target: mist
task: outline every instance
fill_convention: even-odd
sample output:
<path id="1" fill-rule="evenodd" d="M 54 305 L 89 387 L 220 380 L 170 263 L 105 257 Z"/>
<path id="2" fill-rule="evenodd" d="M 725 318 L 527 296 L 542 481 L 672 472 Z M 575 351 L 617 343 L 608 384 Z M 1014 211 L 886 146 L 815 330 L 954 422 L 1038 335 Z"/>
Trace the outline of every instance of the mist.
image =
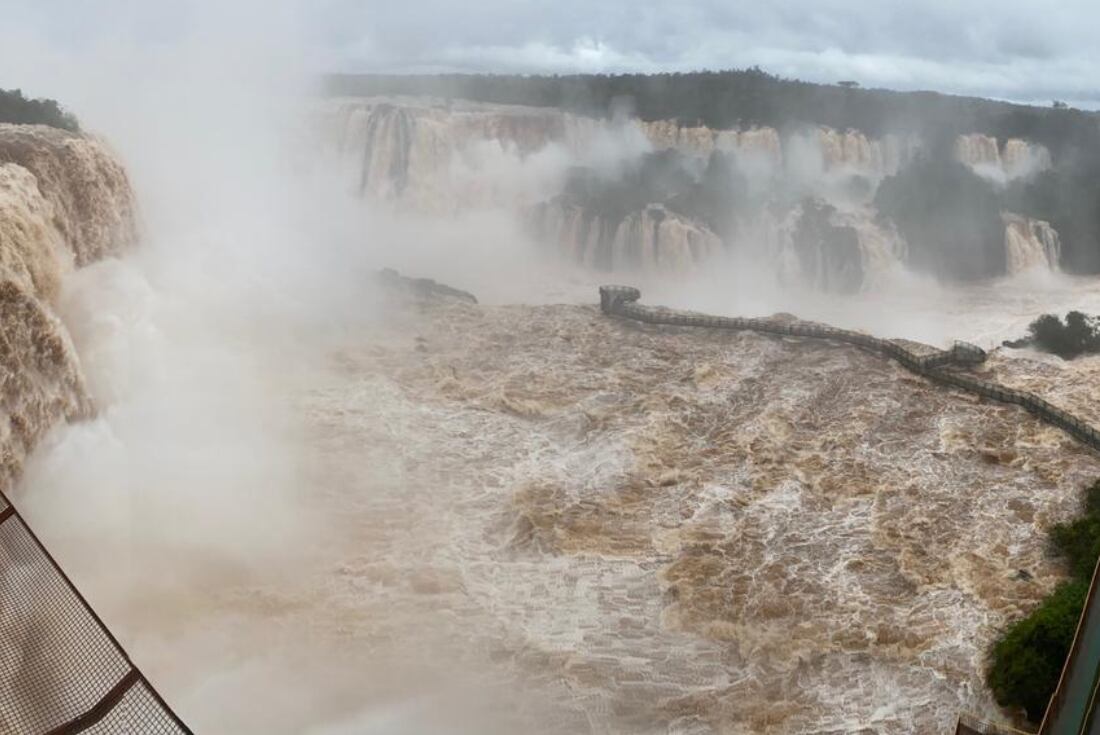
<path id="1" fill-rule="evenodd" d="M 57 425 L 34 452 L 12 497 L 133 658 L 188 724 L 200 732 L 348 734 L 570 732 L 606 725 L 605 717 L 658 712 L 675 732 L 701 732 L 703 718 L 676 709 L 710 685 L 767 681 L 747 652 L 779 644 L 769 622 L 725 651 L 733 624 L 717 616 L 698 633 L 659 563 L 700 541 L 671 530 L 674 517 L 700 526 L 700 536 L 773 516 L 795 542 L 818 529 L 795 529 L 792 480 L 756 507 L 730 498 L 753 484 L 734 466 L 714 481 L 693 464 L 698 437 L 718 429 L 692 423 L 712 398 L 669 420 L 685 386 L 705 387 L 733 360 L 748 374 L 764 363 L 801 386 L 819 368 L 752 343 L 682 347 L 694 365 L 660 378 L 678 348 L 669 336 L 627 332 L 634 352 L 607 357 L 611 329 L 593 308 L 601 282 L 636 284 L 648 303 L 740 316 L 788 314 L 942 346 L 959 337 L 992 348 L 1022 332 L 1039 311 L 1100 310 L 1093 279 L 1062 272 L 1056 262 L 962 283 L 911 265 L 903 237 L 874 211 L 876 186 L 900 171 L 910 148 L 904 128 L 877 137 L 803 124 L 780 130 L 757 125 L 722 131 L 638 118 L 621 99 L 604 116 L 440 98 L 332 99 L 320 87 L 331 58 L 318 52 L 313 3 L 190 1 L 167 11 L 114 1 L 94 10 L 113 19 L 84 34 L 85 9 L 57 28 L 34 2 L 16 2 L 0 35 L 0 84 L 59 99 L 120 155 L 138 198 L 140 239 L 131 251 L 67 273 L 57 304 L 95 409 L 92 418 Z M 402 301 L 378 282 L 383 267 L 474 293 L 480 305 Z M 1016 170 L 984 159 L 958 162 L 1005 193 L 1049 169 L 1050 153 L 1037 145 L 1021 152 Z M 650 683 L 650 670 L 673 704 L 618 700 L 593 679 Z M 690 476 L 700 505 L 689 512 L 661 493 Z M 969 610 L 966 633 L 993 628 L 1003 608 Z M 826 521 L 845 540 L 867 509 L 842 517 L 833 507 Z M 910 685 L 891 661 L 873 672 L 890 686 Z M 764 436 L 785 445 L 783 422 L 764 416 Z M 1092 468 L 1078 457 L 1064 466 L 1065 485 Z M 716 663 L 725 659 L 749 672 L 732 682 Z M 629 646 L 635 634 L 650 647 L 638 665 Z M 646 515 L 633 493 L 667 503 Z M 708 174 L 729 186 L 708 201 Z M 1018 544 L 1029 563 L 1047 564 L 1031 546 Z M 1065 514 L 1065 492 L 1043 511 Z M 858 265 L 857 283 L 834 285 Z M 661 529 L 638 543 L 647 522 Z M 644 247 L 622 234 L 644 231 Z"/>
<path id="2" fill-rule="evenodd" d="M 303 394 L 327 368 L 330 350 L 361 325 L 382 318 L 371 293 L 374 269 L 392 264 L 479 286 L 491 283 L 486 264 L 510 262 L 495 245 L 511 238 L 506 220 L 481 218 L 444 230 L 425 223 L 375 220 L 346 195 L 335 175 L 301 169 L 303 130 L 314 92 L 297 30 L 302 5 L 192 2 L 179 7 L 166 22 L 158 12 L 119 2 L 109 9 L 118 29 L 70 45 L 34 35 L 27 26 L 5 24 L 0 43 L 4 82 L 63 98 L 86 128 L 104 136 L 123 158 L 138 195 L 142 236 L 133 253 L 77 271 L 66 280 L 59 310 L 73 338 L 98 415 L 93 420 L 57 427 L 35 454 L 15 495 L 30 521 L 139 663 L 193 727 L 202 732 L 428 732 L 438 707 L 423 689 L 424 662 L 408 664 L 416 679 L 310 628 L 312 618 L 278 614 L 280 588 L 287 601 L 314 588 L 347 553 L 346 535 L 322 501 L 337 482 L 320 462 L 299 412 Z M 448 673 L 445 655 L 432 664 L 435 698 L 469 673 Z M 149 23 L 171 23 L 154 41 L 145 37 Z M 454 733 L 455 720 L 435 726 Z M 368 467 L 363 484 L 376 483 Z"/>
<path id="3" fill-rule="evenodd" d="M 408 628 L 390 636 L 392 611 L 367 585 L 350 604 L 341 574 L 364 550 L 347 509 L 395 493 L 409 506 L 385 522 L 400 524 L 420 503 L 406 471 L 392 465 L 394 451 L 429 466 L 437 450 L 416 426 L 418 409 L 384 383 L 366 386 L 363 435 L 379 444 L 332 449 L 317 407 L 348 349 L 367 348 L 379 326 L 392 318 L 373 275 L 382 266 L 471 289 L 485 303 L 590 299 L 599 280 L 542 253 L 499 198 L 544 195 L 560 182 L 571 159 L 555 146 L 527 158 L 491 143 L 465 149 L 452 168 L 455 190 L 489 181 L 482 205 L 440 217 L 371 206 L 360 198 L 340 162 L 319 153 L 312 121 L 318 102 L 299 21 L 307 8 L 297 4 L 191 2 L 176 10 L 163 34 L 148 40 L 149 24 L 165 22 L 159 13 L 126 4 L 112 5 L 112 29 L 70 45 L 13 23 L 0 32 L 1 83 L 61 98 L 89 129 L 119 152 L 138 196 L 141 238 L 133 252 L 70 273 L 57 308 L 72 338 L 97 415 L 89 420 L 56 427 L 31 458 L 14 495 L 25 515 L 135 660 L 189 725 L 202 732 L 418 733 L 511 732 L 517 708 L 531 714 L 548 710 L 503 673 L 462 658 L 464 628 L 429 618 L 416 641 Z M 609 172 L 641 143 L 637 135 L 602 137 L 593 154 Z M 407 545 L 428 545 L 431 529 L 409 528 Z"/>

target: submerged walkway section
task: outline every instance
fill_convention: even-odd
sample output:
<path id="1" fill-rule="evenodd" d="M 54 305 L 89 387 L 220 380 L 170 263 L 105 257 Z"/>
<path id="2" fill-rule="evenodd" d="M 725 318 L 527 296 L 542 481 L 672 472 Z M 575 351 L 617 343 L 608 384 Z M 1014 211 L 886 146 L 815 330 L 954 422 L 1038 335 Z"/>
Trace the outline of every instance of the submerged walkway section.
<path id="1" fill-rule="evenodd" d="M 852 344 L 891 358 L 912 372 L 938 383 L 963 390 L 1001 403 L 1019 405 L 1042 421 L 1061 429 L 1088 446 L 1100 450 L 1100 431 L 1081 418 L 1046 401 L 1035 394 L 984 381 L 953 368 L 979 364 L 986 359 L 985 351 L 973 345 L 957 341 L 950 350 L 916 351 L 896 341 L 877 338 L 863 333 L 804 322 L 788 322 L 766 318 L 720 317 L 637 304 L 641 294 L 636 288 L 622 286 L 601 286 L 601 310 L 607 314 L 650 324 L 759 332 L 768 334 L 819 339 Z M 1097 590 L 1100 567 L 1098 562 L 1073 642 L 1058 685 L 1049 703 L 1040 731 L 1040 735 L 1100 735 L 1100 605 Z M 959 719 L 955 731 L 964 735 L 1008 735 L 1023 732 L 1008 727 L 987 723 L 964 714 Z"/>
<path id="2" fill-rule="evenodd" d="M 86 732 L 104 735 L 191 735 L 191 731 L 181 722 L 130 658 L 7 499 L 0 492 L 0 733 L 24 735 L 67 735 Z"/>
<path id="3" fill-rule="evenodd" d="M 1091 447 L 1100 449 L 1100 431 L 1081 418 L 1050 403 L 1033 393 L 1010 388 L 950 369 L 982 363 L 988 357 L 982 348 L 963 342 L 956 342 L 949 350 L 916 351 L 895 340 L 882 339 L 860 332 L 804 322 L 785 322 L 770 318 L 720 317 L 660 307 L 651 307 L 638 304 L 641 294 L 636 288 L 622 286 L 601 286 L 601 308 L 604 313 L 651 324 L 710 328 L 819 339 L 851 344 L 879 353 L 896 361 L 912 372 L 937 382 L 1007 404 L 1019 405 L 1043 421 L 1059 428 Z"/>

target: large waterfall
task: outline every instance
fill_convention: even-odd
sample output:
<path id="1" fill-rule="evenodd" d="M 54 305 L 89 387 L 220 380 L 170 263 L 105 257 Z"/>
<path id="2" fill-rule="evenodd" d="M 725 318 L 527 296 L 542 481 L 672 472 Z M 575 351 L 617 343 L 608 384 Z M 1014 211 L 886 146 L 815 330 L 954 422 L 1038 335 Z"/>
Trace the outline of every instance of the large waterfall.
<path id="1" fill-rule="evenodd" d="M 592 140 L 598 122 L 548 109 L 481 106 L 418 100 L 340 100 L 324 107 L 319 116 L 325 147 L 334 147 L 351 180 L 362 195 L 391 201 L 401 208 L 417 212 L 450 214 L 464 208 L 500 206 L 513 207 L 532 202 L 540 194 L 537 171 L 520 182 L 502 175 L 502 168 L 519 169 L 518 161 L 551 148 L 560 149 L 563 157 L 579 151 Z"/>
<path id="2" fill-rule="evenodd" d="M 569 261 L 600 270 L 691 271 L 723 251 L 764 251 L 784 280 L 798 279 L 817 288 L 848 290 L 865 287 L 905 260 L 908 247 L 892 226 L 878 221 L 871 204 L 878 183 L 897 173 L 920 153 L 923 143 L 914 135 L 886 135 L 877 139 L 859 131 L 812 127 L 782 133 L 772 128 L 717 129 L 670 120 L 593 119 L 557 110 L 419 98 L 332 99 L 319 110 L 323 144 L 336 155 L 350 187 L 360 196 L 409 212 L 451 216 L 464 211 L 495 208 L 513 213 Z M 629 191 L 634 184 L 621 177 L 640 160 L 666 152 L 681 158 L 680 176 L 699 177 L 715 156 L 730 156 L 757 196 L 749 211 L 730 200 L 727 226 L 702 216 L 687 189 L 663 198 L 625 197 L 630 203 L 586 200 L 584 196 L 561 196 L 571 171 L 580 167 L 594 180 Z M 953 155 L 981 175 L 1000 184 L 1050 166 L 1048 150 L 1027 141 L 972 134 L 957 137 Z M 1004 216 L 1006 260 L 1009 274 L 1036 268 L 1057 269 L 1060 250 L 1059 236 L 1048 223 Z M 828 241 L 813 236 L 804 228 L 797 247 L 790 238 L 803 219 L 802 200 L 822 200 L 833 208 Z M 659 173 L 653 187 L 666 187 Z"/>
<path id="3" fill-rule="evenodd" d="M 135 241 L 134 202 L 124 169 L 102 143 L 92 138 L 42 126 L 0 125 L 0 370 L 0 405 L 10 420 L 0 423 L 0 489 L 6 488 L 19 473 L 27 453 L 57 420 L 85 416 L 92 410 L 68 334 L 55 313 L 61 282 L 67 271 L 121 251 Z"/>

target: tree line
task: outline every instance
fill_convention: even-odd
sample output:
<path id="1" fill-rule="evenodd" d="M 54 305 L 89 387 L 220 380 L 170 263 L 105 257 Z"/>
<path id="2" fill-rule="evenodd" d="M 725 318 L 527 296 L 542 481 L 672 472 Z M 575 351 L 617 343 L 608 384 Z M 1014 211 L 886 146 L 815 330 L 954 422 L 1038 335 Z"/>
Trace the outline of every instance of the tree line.
<path id="1" fill-rule="evenodd" d="M 863 89 L 848 84 L 827 85 L 782 78 L 754 67 L 745 70 L 705 71 L 687 73 L 552 75 L 545 76 L 474 74 L 406 75 L 343 74 L 326 77 L 326 91 L 335 95 L 428 95 L 495 103 L 553 107 L 586 115 L 607 116 L 623 105 L 643 120 L 671 119 L 718 128 L 769 126 L 782 129 L 793 124 L 818 124 L 842 130 L 852 128 L 877 137 L 894 131 L 924 135 L 981 132 L 1002 138 L 1021 137 L 1040 142 L 1056 153 L 1094 144 L 1100 139 L 1097 114 L 1061 106 L 1046 108 L 929 92 L 900 92 L 878 89 Z"/>
<path id="2" fill-rule="evenodd" d="M 76 117 L 63 109 L 56 100 L 27 98 L 20 89 L 8 90 L 0 89 L 0 123 L 29 124 L 41 124 L 76 132 L 80 131 Z"/>

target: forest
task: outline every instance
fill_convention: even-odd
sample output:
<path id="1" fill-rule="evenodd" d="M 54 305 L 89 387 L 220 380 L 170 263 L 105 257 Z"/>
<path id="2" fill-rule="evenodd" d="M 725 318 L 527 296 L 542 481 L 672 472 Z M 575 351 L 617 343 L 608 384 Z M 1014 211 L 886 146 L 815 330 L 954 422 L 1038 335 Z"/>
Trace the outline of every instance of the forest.
<path id="1" fill-rule="evenodd" d="M 784 79 L 755 67 L 743 70 L 709 71 L 685 73 L 545 76 L 448 74 L 436 75 L 330 75 L 324 84 L 328 94 L 353 96 L 401 94 L 459 98 L 482 102 L 552 107 L 587 115 L 605 116 L 622 104 L 643 120 L 672 119 L 721 129 L 762 125 L 783 129 L 792 125 L 810 123 L 842 130 L 852 128 L 877 136 L 892 132 L 911 132 L 929 136 L 981 132 L 1002 138 L 1019 137 L 1042 143 L 1056 154 L 1078 147 L 1092 145 L 1100 140 L 1099 115 L 1058 105 L 1045 108 L 929 92 L 903 92 L 853 87 L 850 83 L 831 85 Z"/>
<path id="2" fill-rule="evenodd" d="M 64 129 L 74 132 L 80 131 L 77 119 L 61 107 L 56 100 L 27 98 L 20 89 L 8 90 L 0 89 L 0 123 L 27 124 L 40 124 Z"/>

